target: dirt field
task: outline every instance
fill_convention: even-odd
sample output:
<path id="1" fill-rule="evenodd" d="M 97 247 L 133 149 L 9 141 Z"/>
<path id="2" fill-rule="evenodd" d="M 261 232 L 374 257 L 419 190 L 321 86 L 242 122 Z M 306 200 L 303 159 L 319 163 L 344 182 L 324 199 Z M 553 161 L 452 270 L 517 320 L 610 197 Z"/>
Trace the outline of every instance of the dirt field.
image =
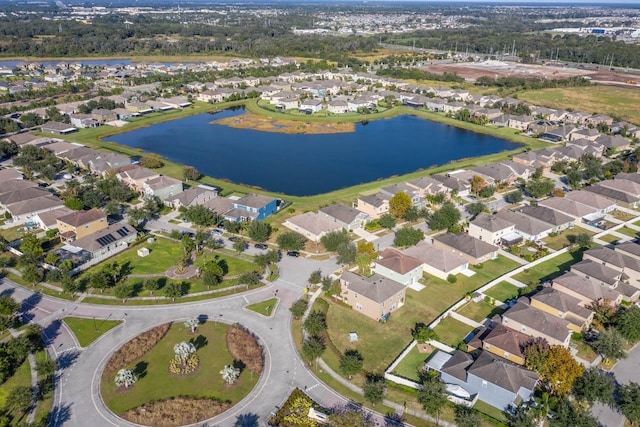
<path id="1" fill-rule="evenodd" d="M 485 76 L 496 78 L 503 77 L 545 78 L 552 79 L 560 79 L 578 76 L 586 76 L 594 73 L 593 71 L 549 66 L 536 65 L 497 61 L 491 60 L 478 63 L 458 63 L 434 65 L 425 67 L 428 71 L 436 73 L 456 73 L 468 80 L 474 81 L 480 77 Z"/>
<path id="2" fill-rule="evenodd" d="M 617 71 L 593 70 L 574 68 L 525 64 L 497 61 L 486 61 L 479 63 L 463 63 L 441 64 L 424 67 L 427 71 L 440 74 L 447 72 L 457 74 L 472 82 L 483 76 L 496 78 L 503 77 L 511 77 L 561 79 L 580 76 L 585 76 L 595 83 L 607 85 L 640 89 L 640 76 Z"/>
<path id="3" fill-rule="evenodd" d="M 250 113 L 246 113 L 242 115 L 216 120 L 211 123 L 224 125 L 236 128 L 257 130 L 267 132 L 294 134 L 320 134 L 349 133 L 355 131 L 355 123 L 331 123 L 311 122 L 307 123 L 298 121 L 286 120 L 276 120 Z"/>

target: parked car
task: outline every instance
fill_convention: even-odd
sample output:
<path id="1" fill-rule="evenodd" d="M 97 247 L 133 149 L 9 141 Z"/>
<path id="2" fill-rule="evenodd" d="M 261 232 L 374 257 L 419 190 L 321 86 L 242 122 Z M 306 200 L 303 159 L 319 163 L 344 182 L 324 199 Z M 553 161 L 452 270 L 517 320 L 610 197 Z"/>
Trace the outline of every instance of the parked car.
<path id="1" fill-rule="evenodd" d="M 300 253 L 296 251 L 289 251 L 288 250 L 287 255 L 291 257 L 296 257 L 296 258 L 300 256 Z"/>
<path id="2" fill-rule="evenodd" d="M 235 236 L 232 236 L 228 238 L 228 240 L 234 242 L 239 240 L 239 238 Z"/>
<path id="3" fill-rule="evenodd" d="M 216 229 L 212 230 L 212 233 L 218 235 L 222 235 L 224 233 L 223 230 L 219 229 Z"/>
<path id="4" fill-rule="evenodd" d="M 259 243 L 257 243 L 253 246 L 257 249 L 261 249 L 264 250 L 268 249 L 268 246 L 265 244 Z"/>

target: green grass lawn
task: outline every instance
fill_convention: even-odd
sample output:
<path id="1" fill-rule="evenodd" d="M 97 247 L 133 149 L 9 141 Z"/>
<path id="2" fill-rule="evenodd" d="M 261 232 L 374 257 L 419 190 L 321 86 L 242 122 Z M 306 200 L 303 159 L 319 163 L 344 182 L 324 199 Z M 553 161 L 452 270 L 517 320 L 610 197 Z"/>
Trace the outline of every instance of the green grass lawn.
<path id="1" fill-rule="evenodd" d="M 38 400 L 35 412 L 35 423 L 42 422 L 51 410 L 53 401 L 53 390 L 49 392 L 44 394 L 40 400 Z M 43 351 L 38 351 L 35 355 L 37 363 L 42 363 L 40 362 L 49 358 L 49 357 L 45 350 L 41 350 Z M 39 372 L 38 379 L 39 381 L 43 381 L 46 377 Z"/>
<path id="2" fill-rule="evenodd" d="M 420 353 L 415 345 L 411 350 L 396 367 L 393 373 L 399 376 L 418 382 L 420 381 L 420 377 L 419 373 L 423 368 L 425 362 L 430 357 L 432 353 Z"/>
<path id="3" fill-rule="evenodd" d="M 86 347 L 102 335 L 109 331 L 111 329 L 119 325 L 122 321 L 114 320 L 110 320 L 92 319 L 72 317 L 65 317 L 63 320 L 68 327 L 69 327 L 76 337 L 79 343 L 82 347 Z"/>
<path id="4" fill-rule="evenodd" d="M 268 317 L 272 315 L 278 301 L 278 298 L 272 298 L 253 304 L 245 306 L 246 309 L 253 311 L 260 314 Z"/>
<path id="5" fill-rule="evenodd" d="M 421 309 L 425 312 L 428 323 L 449 307 L 462 298 L 466 293 L 471 292 L 500 276 L 520 266 L 517 262 L 503 256 L 499 255 L 496 259 L 483 263 L 481 269 L 477 266 L 470 266 L 470 269 L 476 273 L 471 277 L 467 277 L 463 275 L 458 275 L 457 283 L 451 284 L 445 281 L 426 274 L 424 282 L 426 288 L 419 292 L 407 289 L 407 300 L 415 301 L 420 304 Z"/>
<path id="6" fill-rule="evenodd" d="M 620 239 L 620 238 L 611 234 L 606 234 L 600 237 L 599 236 L 599 240 L 605 241 L 605 242 L 613 244 L 617 244 L 617 243 Z"/>
<path id="7" fill-rule="evenodd" d="M 25 360 L 16 370 L 13 376 L 1 385 L 0 386 L 0 407 L 6 407 L 4 406 L 11 403 L 6 401 L 10 391 L 16 387 L 25 386 L 31 387 L 31 377 L 30 368 L 28 360 Z M 15 417 L 10 425 L 23 425 L 19 422 L 24 417 L 20 414 L 10 410 L 8 416 Z"/>
<path id="8" fill-rule="evenodd" d="M 494 315 L 503 311 L 500 308 L 494 305 L 488 303 L 484 301 L 475 302 L 469 301 L 458 310 L 457 313 L 468 318 L 477 322 L 481 322 L 484 318 L 490 318 Z"/>
<path id="9" fill-rule="evenodd" d="M 587 234 L 592 237 L 595 233 L 589 230 L 577 227 L 572 228 L 574 229 L 567 229 L 556 235 L 547 237 L 542 240 L 545 244 L 548 247 L 555 250 L 559 250 L 563 248 L 571 245 L 574 238 L 579 234 Z"/>
<path id="10" fill-rule="evenodd" d="M 632 214 L 619 210 L 615 210 L 611 212 L 608 214 L 612 216 L 615 218 L 624 222 L 628 221 L 638 216 L 638 214 Z"/>
<path id="11" fill-rule="evenodd" d="M 119 414 L 148 402 L 165 399 L 178 395 L 213 397 L 231 401 L 234 405 L 248 394 L 258 381 L 258 376 L 252 375 L 247 371 L 243 372 L 235 386 L 226 388 L 219 372 L 226 365 L 233 364 L 233 358 L 225 347 L 225 334 L 228 326 L 224 324 L 208 322 L 198 328 L 197 336 L 188 335 L 188 329 L 181 322 L 173 324 L 165 337 L 151 350 L 139 359 L 133 362 L 128 368 L 138 372 L 139 380 L 128 393 L 119 393 L 114 383 L 114 373 L 103 374 L 101 385 L 102 396 L 105 403 L 114 413 Z M 193 374 L 184 376 L 172 376 L 168 370 L 169 362 L 174 356 L 173 346 L 179 342 L 191 340 L 204 343 L 197 351 L 200 361 L 200 369 Z"/>
<path id="12" fill-rule="evenodd" d="M 577 356 L 589 362 L 593 362 L 597 357 L 597 353 L 593 350 L 594 349 L 582 340 L 583 339 L 577 340 L 572 338 L 570 345 L 577 347 Z"/>
<path id="13" fill-rule="evenodd" d="M 561 275 L 570 268 L 571 265 L 579 262 L 582 258 L 582 252 L 578 251 L 573 252 L 566 252 L 540 264 L 535 265 L 533 268 L 526 270 L 514 276 L 514 279 L 526 284 L 543 282 L 544 281 L 550 280 Z"/>
<path id="14" fill-rule="evenodd" d="M 563 88 L 544 89 L 518 92 L 518 98 L 536 105 L 562 109 L 573 108 L 579 105 L 581 110 L 616 116 L 637 124 L 640 113 L 640 93 L 632 88 L 622 88 L 598 85 L 598 86 Z"/>
<path id="15" fill-rule="evenodd" d="M 518 288 L 510 283 L 505 281 L 502 281 L 483 293 L 496 300 L 504 302 L 514 297 L 518 296 Z"/>
<path id="16" fill-rule="evenodd" d="M 22 237 L 25 233 L 26 227 L 22 225 L 21 226 L 11 227 L 13 228 L 4 229 L 0 230 L 0 235 L 6 239 L 9 242 L 13 241 Z"/>
<path id="17" fill-rule="evenodd" d="M 507 421 L 505 416 L 504 412 L 482 401 L 478 400 L 473 407 L 477 411 L 490 417 L 501 422 Z"/>
<path id="18" fill-rule="evenodd" d="M 141 245 L 137 245 L 109 259 L 109 262 L 117 262 L 121 265 L 127 265 L 130 269 L 130 274 L 147 274 L 162 273 L 172 266 L 177 265 L 183 250 L 181 244 L 168 239 L 160 238 L 155 238 L 155 242 L 151 244 L 145 242 Z M 145 257 L 138 257 L 137 250 L 145 247 L 150 250 L 150 254 Z"/>
<path id="19" fill-rule="evenodd" d="M 442 342 L 450 346 L 455 348 L 474 328 L 450 317 L 447 317 L 440 322 L 434 329 L 438 337 L 438 341 Z"/>
<path id="20" fill-rule="evenodd" d="M 629 236 L 633 238 L 637 238 L 639 234 L 639 232 L 626 226 L 620 228 L 615 230 L 616 232 Z"/>

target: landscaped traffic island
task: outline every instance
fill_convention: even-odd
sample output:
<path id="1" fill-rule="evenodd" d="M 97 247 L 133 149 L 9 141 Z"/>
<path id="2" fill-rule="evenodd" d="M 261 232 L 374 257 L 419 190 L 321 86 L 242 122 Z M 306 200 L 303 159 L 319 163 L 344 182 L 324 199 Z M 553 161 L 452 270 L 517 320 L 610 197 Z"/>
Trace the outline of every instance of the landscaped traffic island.
<path id="1" fill-rule="evenodd" d="M 263 356 L 262 349 L 254 336 L 240 325 L 208 322 L 202 323 L 195 318 L 188 321 L 163 324 L 140 335 L 119 348 L 107 363 L 103 371 L 101 382 L 101 392 L 104 403 L 112 412 L 126 420 L 137 424 L 170 427 L 200 422 L 220 414 L 239 402 L 250 392 L 259 380 L 263 367 Z"/>

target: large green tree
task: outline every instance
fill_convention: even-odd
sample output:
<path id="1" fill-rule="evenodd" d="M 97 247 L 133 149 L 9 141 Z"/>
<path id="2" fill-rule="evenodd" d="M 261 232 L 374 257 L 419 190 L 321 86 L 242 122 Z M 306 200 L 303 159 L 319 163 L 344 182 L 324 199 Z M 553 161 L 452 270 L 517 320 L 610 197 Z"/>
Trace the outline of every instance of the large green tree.
<path id="1" fill-rule="evenodd" d="M 404 218 L 406 212 L 412 205 L 412 201 L 410 196 L 403 192 L 399 192 L 392 197 L 389 201 L 389 213 L 397 218 Z"/>
<path id="2" fill-rule="evenodd" d="M 291 231 L 281 234 L 277 237 L 276 241 L 278 245 L 282 250 L 293 251 L 298 251 L 303 250 L 306 242 L 306 238 L 302 235 L 296 232 Z"/>
<path id="3" fill-rule="evenodd" d="M 271 225 L 260 221 L 252 221 L 247 228 L 247 233 L 249 237 L 253 240 L 257 242 L 264 242 L 268 240 L 271 234 L 272 230 Z"/>
<path id="4" fill-rule="evenodd" d="M 431 229 L 436 230 L 440 230 L 447 229 L 451 227 L 459 222 L 461 217 L 461 213 L 453 203 L 449 202 L 445 202 L 439 210 L 432 213 L 429 219 L 429 225 Z"/>

